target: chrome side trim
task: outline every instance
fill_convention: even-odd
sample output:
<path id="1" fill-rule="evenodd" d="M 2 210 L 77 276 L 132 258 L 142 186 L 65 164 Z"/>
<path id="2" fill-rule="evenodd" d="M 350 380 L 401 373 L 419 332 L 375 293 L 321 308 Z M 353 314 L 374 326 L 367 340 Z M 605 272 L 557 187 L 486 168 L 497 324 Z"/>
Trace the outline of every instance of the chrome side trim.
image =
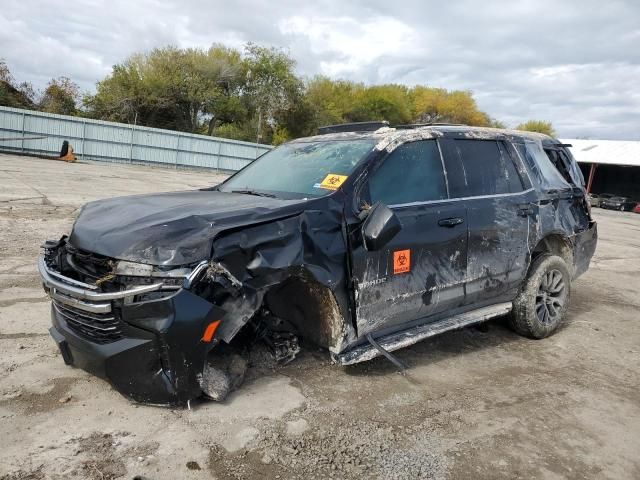
<path id="1" fill-rule="evenodd" d="M 84 311 L 94 313 L 111 313 L 111 303 L 91 303 L 85 302 L 76 298 L 65 295 L 57 291 L 56 287 L 51 287 L 50 294 L 51 298 L 61 304 L 69 306 Z"/>
<path id="2" fill-rule="evenodd" d="M 400 208 L 404 207 L 425 205 L 438 204 L 443 204 L 461 201 L 471 200 L 475 200 L 493 198 L 499 198 L 506 197 L 517 196 L 529 193 L 535 190 L 534 188 L 531 188 L 518 192 L 477 196 L 461 197 L 444 199 L 432 200 L 420 202 L 414 202 L 388 205 L 389 208 Z"/>
<path id="3" fill-rule="evenodd" d="M 107 301 L 124 298 L 150 292 L 159 290 L 163 287 L 164 283 L 158 283 L 150 285 L 145 285 L 117 292 L 96 292 L 89 290 L 85 287 L 79 288 L 66 282 L 66 278 L 58 274 L 58 278 L 65 278 L 65 282 L 52 276 L 51 271 L 45 263 L 44 256 L 40 256 L 38 262 L 38 269 L 43 282 L 48 288 L 52 288 L 61 293 L 80 299 L 92 301 Z"/>
<path id="4" fill-rule="evenodd" d="M 389 352 L 409 346 L 427 338 L 449 331 L 458 329 L 502 315 L 509 313 L 512 309 L 512 302 L 506 302 L 481 308 L 430 323 L 423 324 L 376 339 L 377 343 L 385 350 Z M 331 359 L 342 365 L 349 365 L 370 360 L 380 355 L 380 351 L 369 344 L 363 344 L 339 354 L 333 354 Z"/>

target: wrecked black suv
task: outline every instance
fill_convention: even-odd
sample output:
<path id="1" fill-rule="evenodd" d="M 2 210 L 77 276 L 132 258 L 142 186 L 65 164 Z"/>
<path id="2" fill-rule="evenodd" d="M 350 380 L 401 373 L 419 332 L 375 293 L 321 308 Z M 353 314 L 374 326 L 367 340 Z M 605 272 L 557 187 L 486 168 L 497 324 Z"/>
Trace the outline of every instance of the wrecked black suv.
<path id="1" fill-rule="evenodd" d="M 324 128 L 318 136 L 299 139 L 275 148 L 217 186 L 201 190 L 115 198 L 89 203 L 82 208 L 68 237 L 46 243 L 38 268 L 52 301 L 52 334 L 66 362 L 108 379 L 122 394 L 136 401 L 157 404 L 183 404 L 203 395 L 219 400 L 241 380 L 246 363 L 244 355 L 256 345 L 268 345 L 277 359 L 290 360 L 299 350 L 298 340 L 326 348 L 335 362 L 346 366 L 382 355 L 396 359 L 390 352 L 430 336 L 509 313 L 515 331 L 532 338 L 543 338 L 557 329 L 566 313 L 572 280 L 587 270 L 596 246 L 597 235 L 579 170 L 566 145 L 542 134 L 448 125 L 394 127 L 371 123 Z"/>

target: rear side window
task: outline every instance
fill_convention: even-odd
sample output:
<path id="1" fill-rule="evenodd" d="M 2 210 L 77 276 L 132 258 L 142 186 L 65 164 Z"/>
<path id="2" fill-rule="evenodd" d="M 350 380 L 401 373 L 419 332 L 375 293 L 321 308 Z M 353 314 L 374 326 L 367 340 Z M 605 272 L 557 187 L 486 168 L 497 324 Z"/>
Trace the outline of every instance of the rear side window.
<path id="1" fill-rule="evenodd" d="M 544 149 L 545 152 L 550 161 L 562 176 L 568 183 L 573 183 L 568 167 L 569 162 L 564 154 L 560 150 L 552 149 Z"/>
<path id="2" fill-rule="evenodd" d="M 570 153 L 562 148 L 550 149 L 545 148 L 544 150 L 551 161 L 568 183 L 578 186 L 584 186 L 584 179 L 580 170 Z"/>
<path id="3" fill-rule="evenodd" d="M 552 163 L 547 155 L 539 144 L 535 142 L 528 141 L 523 144 L 514 144 L 514 146 L 530 170 L 536 178 L 541 187 L 546 190 L 567 189 L 569 185 Z"/>
<path id="4" fill-rule="evenodd" d="M 445 199 L 447 195 L 443 170 L 439 150 L 434 140 L 410 142 L 397 147 L 383 162 L 369 179 L 369 192 L 372 203 L 379 201 L 387 205 L 391 205 Z"/>
<path id="5" fill-rule="evenodd" d="M 523 190 L 522 182 L 513 162 L 502 142 L 491 140 L 454 140 L 453 154 L 461 170 L 462 178 L 450 183 L 451 197 L 464 197 L 501 194 L 519 192 Z"/>

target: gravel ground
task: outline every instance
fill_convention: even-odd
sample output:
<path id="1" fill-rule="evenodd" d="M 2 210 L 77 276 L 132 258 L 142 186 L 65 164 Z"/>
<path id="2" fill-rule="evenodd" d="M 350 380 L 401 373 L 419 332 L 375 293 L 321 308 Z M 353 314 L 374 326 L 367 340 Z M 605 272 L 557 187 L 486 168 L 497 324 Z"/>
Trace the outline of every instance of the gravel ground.
<path id="1" fill-rule="evenodd" d="M 222 178 L 208 173 L 86 163 L 73 164 L 0 154 L 0 479 L 55 479 L 178 478 L 193 479 L 324 478 L 444 479 L 467 478 L 587 478 L 640 479 L 640 299 L 640 214 L 595 210 L 601 238 L 591 270 L 574 284 L 568 322 L 556 335 L 541 341 L 523 339 L 505 328 L 501 319 L 489 323 L 488 331 L 471 328 L 444 334 L 397 353 L 410 367 L 406 375 L 399 375 L 389 363 L 381 359 L 350 367 L 332 366 L 325 352 L 307 349 L 292 363 L 278 369 L 262 363 L 250 370 L 245 385 L 223 403 L 203 402 L 186 411 L 139 406 L 128 402 L 103 381 L 65 365 L 48 335 L 49 304 L 40 287 L 34 263 L 42 241 L 67 232 L 80 205 L 89 200 L 117 195 L 194 188 L 217 183 Z"/>

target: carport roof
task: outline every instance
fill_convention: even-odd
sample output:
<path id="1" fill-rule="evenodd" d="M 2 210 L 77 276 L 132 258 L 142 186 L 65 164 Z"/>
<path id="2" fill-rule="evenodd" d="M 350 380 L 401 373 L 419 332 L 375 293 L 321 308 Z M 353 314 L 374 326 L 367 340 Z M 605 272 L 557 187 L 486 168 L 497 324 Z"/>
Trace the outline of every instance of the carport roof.
<path id="1" fill-rule="evenodd" d="M 595 140 L 573 139 L 561 139 L 561 143 L 572 144 L 571 151 L 577 162 L 629 166 L 640 166 L 640 141 Z"/>

